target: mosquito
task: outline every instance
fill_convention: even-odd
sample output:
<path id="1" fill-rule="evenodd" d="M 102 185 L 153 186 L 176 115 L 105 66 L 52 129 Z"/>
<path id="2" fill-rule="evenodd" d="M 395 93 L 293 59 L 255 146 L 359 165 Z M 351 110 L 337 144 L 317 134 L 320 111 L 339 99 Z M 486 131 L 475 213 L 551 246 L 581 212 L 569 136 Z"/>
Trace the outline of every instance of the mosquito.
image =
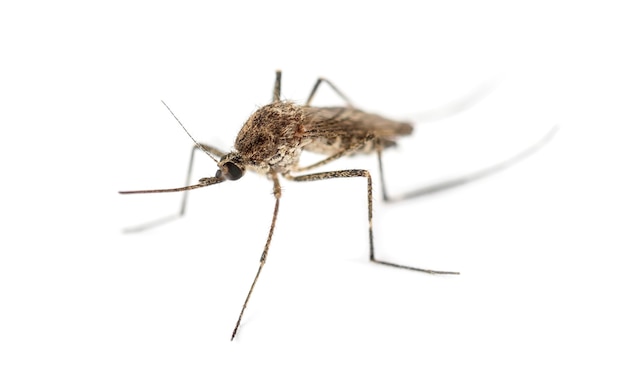
<path id="1" fill-rule="evenodd" d="M 376 154 L 381 179 L 382 193 L 384 202 L 395 202 L 438 192 L 476 180 L 505 168 L 534 152 L 552 136 L 556 129 L 552 129 L 541 141 L 508 160 L 470 174 L 425 187 L 397 196 L 389 196 L 384 180 L 382 154 L 386 149 L 396 146 L 396 140 L 413 132 L 412 124 L 393 120 L 355 108 L 350 100 L 331 82 L 324 78 L 318 78 L 306 102 L 302 105 L 281 99 L 281 71 L 276 71 L 272 102 L 256 110 L 243 125 L 236 138 L 233 151 L 226 152 L 210 145 L 197 142 L 163 101 L 167 109 L 194 142 L 187 174 L 186 185 L 178 188 L 129 191 L 120 191 L 119 194 L 134 194 L 176 192 L 183 192 L 181 207 L 176 215 L 136 227 L 127 231 L 138 231 L 147 229 L 184 215 L 188 191 L 228 181 L 235 181 L 243 177 L 248 170 L 265 176 L 273 183 L 274 207 L 271 222 L 256 274 L 246 296 L 231 336 L 231 341 L 235 338 L 245 311 L 266 261 L 275 227 L 282 193 L 279 177 L 296 182 L 306 182 L 342 178 L 363 178 L 366 183 L 369 243 L 369 261 L 379 264 L 432 274 L 460 274 L 456 272 L 432 270 L 414 267 L 381 260 L 375 256 L 372 221 L 372 177 L 367 169 L 350 169 L 316 172 L 311 171 L 345 156 L 360 154 Z M 202 178 L 195 184 L 190 183 L 194 154 L 199 149 L 216 162 L 218 168 L 214 176 Z M 347 105 L 338 107 L 317 107 L 310 105 L 321 83 L 330 87 Z M 302 150 L 324 155 L 324 159 L 305 166 L 299 165 Z"/>

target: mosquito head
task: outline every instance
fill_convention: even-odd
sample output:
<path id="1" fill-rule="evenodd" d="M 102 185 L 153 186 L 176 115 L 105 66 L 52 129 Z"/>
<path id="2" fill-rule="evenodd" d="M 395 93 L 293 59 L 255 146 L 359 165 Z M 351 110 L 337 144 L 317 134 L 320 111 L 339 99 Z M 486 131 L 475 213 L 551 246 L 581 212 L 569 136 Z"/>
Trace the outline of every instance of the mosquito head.
<path id="1" fill-rule="evenodd" d="M 219 169 L 217 171 L 215 177 L 217 178 L 231 180 L 238 180 L 244 175 L 245 171 L 245 167 L 243 163 L 242 159 L 239 153 L 235 152 L 232 152 L 225 155 L 219 160 L 218 165 Z"/>

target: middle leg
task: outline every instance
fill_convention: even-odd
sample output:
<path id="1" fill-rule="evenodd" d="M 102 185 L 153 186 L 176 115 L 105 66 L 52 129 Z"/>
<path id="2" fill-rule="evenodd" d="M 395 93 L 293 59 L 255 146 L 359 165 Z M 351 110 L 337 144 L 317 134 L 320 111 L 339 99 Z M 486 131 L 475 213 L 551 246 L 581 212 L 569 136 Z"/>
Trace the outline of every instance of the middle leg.
<path id="1" fill-rule="evenodd" d="M 370 257 L 370 261 L 380 264 L 411 270 L 429 273 L 432 274 L 460 274 L 457 272 L 443 271 L 439 271 L 413 267 L 389 262 L 376 259 L 374 250 L 372 216 L 373 218 L 372 187 L 372 182 L 370 173 L 366 170 L 353 169 L 349 170 L 341 170 L 316 173 L 298 176 L 293 176 L 287 175 L 286 178 L 290 180 L 302 182 L 303 181 L 312 181 L 339 178 L 343 178 L 362 177 L 367 179 L 367 196 L 368 212 L 369 234 Z"/>

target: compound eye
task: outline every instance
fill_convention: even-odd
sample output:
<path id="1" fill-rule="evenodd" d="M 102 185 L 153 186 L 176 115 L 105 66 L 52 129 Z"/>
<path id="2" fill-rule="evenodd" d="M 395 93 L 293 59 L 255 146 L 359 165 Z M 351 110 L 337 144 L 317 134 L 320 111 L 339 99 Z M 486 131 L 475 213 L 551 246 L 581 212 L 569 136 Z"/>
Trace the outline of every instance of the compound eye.
<path id="1" fill-rule="evenodd" d="M 231 180 L 236 180 L 240 179 L 243 175 L 243 170 L 233 162 L 226 162 L 224 165 L 222 174 L 228 179 Z"/>

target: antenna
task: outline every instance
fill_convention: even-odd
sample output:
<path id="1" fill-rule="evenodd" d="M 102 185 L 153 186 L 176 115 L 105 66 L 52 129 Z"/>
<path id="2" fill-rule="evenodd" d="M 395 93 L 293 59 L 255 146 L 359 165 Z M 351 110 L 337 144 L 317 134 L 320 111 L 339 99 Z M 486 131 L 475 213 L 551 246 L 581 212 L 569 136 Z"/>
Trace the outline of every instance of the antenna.
<path id="1" fill-rule="evenodd" d="M 193 137 L 184 126 L 181 122 L 172 111 L 166 103 L 162 100 L 161 101 L 166 108 L 167 108 L 171 115 L 175 118 L 178 123 L 192 140 L 198 148 L 208 155 L 214 162 L 219 163 L 219 160 L 215 158 L 212 154 L 196 141 Z"/>

